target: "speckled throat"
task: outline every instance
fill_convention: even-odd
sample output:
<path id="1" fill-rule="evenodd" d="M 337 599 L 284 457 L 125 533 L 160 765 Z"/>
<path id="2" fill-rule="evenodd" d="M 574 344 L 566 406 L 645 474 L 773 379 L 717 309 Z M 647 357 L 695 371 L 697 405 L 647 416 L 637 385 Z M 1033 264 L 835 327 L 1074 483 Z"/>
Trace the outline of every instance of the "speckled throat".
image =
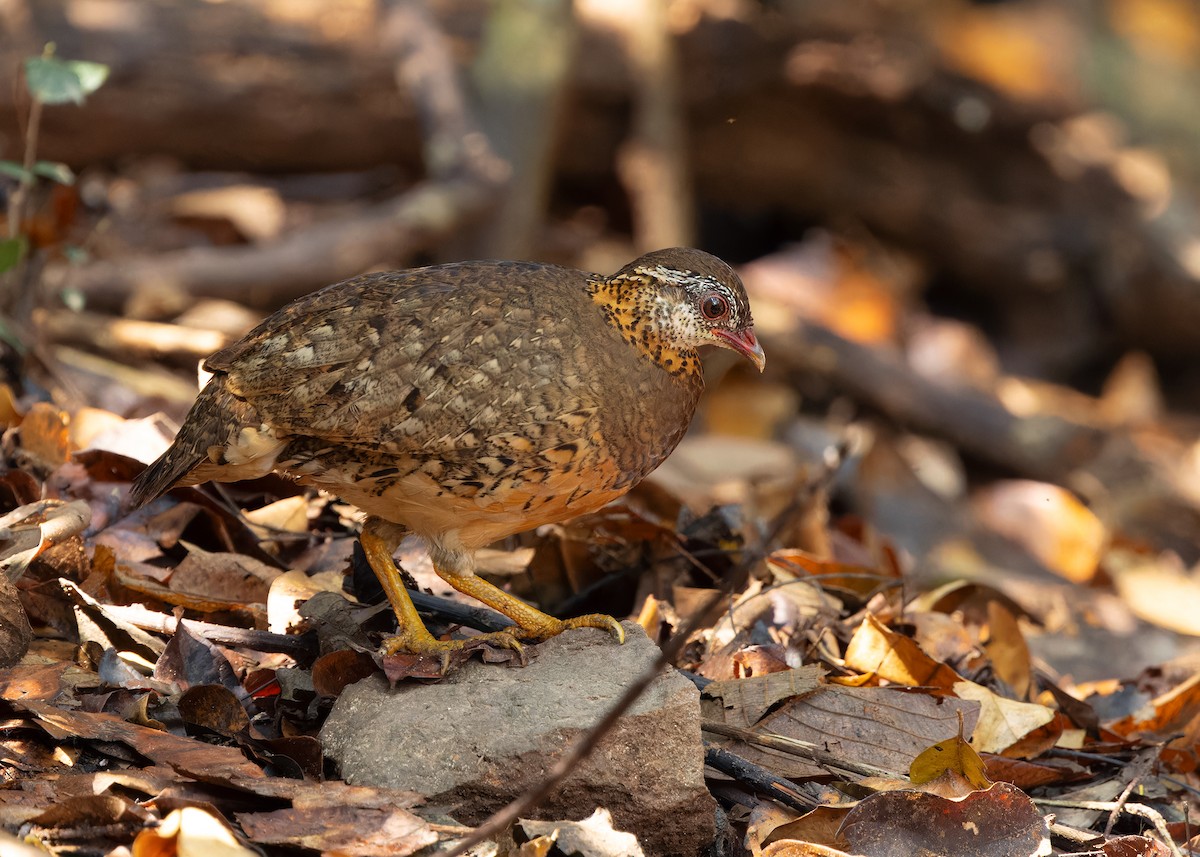
<path id="1" fill-rule="evenodd" d="M 681 299 L 684 290 L 675 284 L 652 275 L 648 270 L 605 277 L 593 277 L 588 280 L 588 293 L 604 314 L 605 319 L 627 343 L 673 376 L 697 375 L 702 370 L 697 349 L 672 343 L 669 326 L 672 322 L 672 305 L 668 298 Z"/>

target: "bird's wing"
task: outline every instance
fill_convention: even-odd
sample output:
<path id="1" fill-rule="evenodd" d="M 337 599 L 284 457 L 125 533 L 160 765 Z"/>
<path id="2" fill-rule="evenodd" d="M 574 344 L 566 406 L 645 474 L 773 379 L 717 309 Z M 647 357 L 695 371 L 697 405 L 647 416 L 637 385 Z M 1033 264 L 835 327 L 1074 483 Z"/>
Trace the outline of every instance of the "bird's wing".
<path id="1" fill-rule="evenodd" d="M 238 343 L 206 360 L 208 370 L 225 374 L 229 390 L 255 407 L 265 423 L 280 432 L 338 442 L 370 445 L 383 451 L 401 454 L 439 454 L 486 444 L 489 438 L 524 432 L 563 413 L 588 407 L 577 391 L 562 391 L 562 378 L 578 344 L 569 332 L 574 326 L 533 308 L 539 269 L 530 267 L 532 284 L 520 280 L 505 290 L 465 287 L 436 268 L 398 274 L 364 276 L 318 292 L 277 312 Z"/>

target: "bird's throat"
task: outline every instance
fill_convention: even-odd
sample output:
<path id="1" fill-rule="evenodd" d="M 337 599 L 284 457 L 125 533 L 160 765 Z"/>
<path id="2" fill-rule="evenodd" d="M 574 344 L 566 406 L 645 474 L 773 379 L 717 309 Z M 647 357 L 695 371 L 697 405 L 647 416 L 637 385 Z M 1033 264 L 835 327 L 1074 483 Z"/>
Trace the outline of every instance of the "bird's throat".
<path id="1" fill-rule="evenodd" d="M 603 312 L 605 321 L 629 344 L 641 354 L 674 376 L 700 375 L 701 367 L 698 353 L 694 347 L 680 344 L 677 330 L 674 306 L 647 276 L 635 274 L 609 278 L 596 278 L 589 281 L 588 290 L 592 299 Z"/>

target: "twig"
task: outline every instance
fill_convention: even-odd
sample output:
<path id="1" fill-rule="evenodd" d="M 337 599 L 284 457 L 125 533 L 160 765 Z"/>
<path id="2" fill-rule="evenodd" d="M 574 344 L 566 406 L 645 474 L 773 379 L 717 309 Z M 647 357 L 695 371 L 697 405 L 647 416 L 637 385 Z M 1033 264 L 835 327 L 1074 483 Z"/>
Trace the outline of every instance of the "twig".
<path id="1" fill-rule="evenodd" d="M 705 763 L 711 767 L 728 775 L 757 793 L 763 794 L 793 809 L 806 811 L 820 805 L 819 801 L 804 793 L 802 786 L 787 779 L 780 777 L 761 767 L 723 748 L 713 747 L 705 744 Z"/>
<path id="2" fill-rule="evenodd" d="M 271 652 L 285 654 L 302 662 L 312 661 L 318 651 L 315 633 L 308 633 L 301 635 L 279 634 L 270 632 L 238 628 L 189 619 L 189 626 L 203 634 L 206 639 L 219 644 L 245 647 L 260 652 Z M 172 615 L 150 610 L 140 605 L 110 605 L 104 605 L 104 612 L 114 620 L 126 622 L 140 629 L 166 635 L 174 634 L 178 628 L 179 619 Z"/>
<path id="3" fill-rule="evenodd" d="M 797 757 L 804 758 L 824 767 L 836 769 L 866 776 L 883 777 L 895 779 L 904 777 L 904 775 L 884 769 L 840 758 L 809 742 L 769 733 L 761 733 L 751 730 L 712 721 L 704 721 L 701 726 L 703 731 L 735 738 L 743 741 L 777 750 Z"/>
<path id="4" fill-rule="evenodd" d="M 1141 783 L 1141 776 L 1134 776 L 1125 786 L 1115 802 L 1116 806 L 1110 813 L 1104 831 L 1104 836 L 1108 837 L 1111 833 L 1121 813 L 1121 808 L 1126 805 L 1134 789 Z"/>
<path id="5" fill-rule="evenodd" d="M 1153 825 L 1164 845 L 1170 849 L 1174 857 L 1183 857 L 1182 852 L 1175 843 L 1161 814 L 1146 804 L 1114 801 L 1078 801 L 1044 798 L 1033 798 L 1034 802 L 1041 806 L 1088 810 L 1100 812 L 1112 812 L 1117 811 L 1145 819 Z"/>

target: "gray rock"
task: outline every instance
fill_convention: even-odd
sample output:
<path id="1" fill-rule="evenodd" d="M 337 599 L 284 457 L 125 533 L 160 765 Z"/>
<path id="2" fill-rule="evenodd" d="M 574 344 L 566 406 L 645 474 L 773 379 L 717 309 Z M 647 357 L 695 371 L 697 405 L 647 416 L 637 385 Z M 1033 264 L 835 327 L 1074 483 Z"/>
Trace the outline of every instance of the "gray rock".
<path id="1" fill-rule="evenodd" d="M 526 668 L 510 668 L 471 661 L 439 684 L 405 684 L 392 689 L 378 676 L 348 687 L 338 700 L 320 735 L 327 756 L 336 762 L 348 783 L 417 791 L 436 804 L 452 805 L 452 814 L 463 823 L 474 824 L 542 780 L 564 749 L 599 719 L 659 654 L 638 625 L 626 622 L 627 643 L 618 647 L 606 632 L 589 629 L 568 631 L 539 645 Z M 548 820 L 580 820 L 602 806 L 612 813 L 615 828 L 635 833 L 649 855 L 695 855 L 713 841 L 715 804 L 704 783 L 698 690 L 675 672 L 664 671 L 579 768 L 530 816 Z"/>

